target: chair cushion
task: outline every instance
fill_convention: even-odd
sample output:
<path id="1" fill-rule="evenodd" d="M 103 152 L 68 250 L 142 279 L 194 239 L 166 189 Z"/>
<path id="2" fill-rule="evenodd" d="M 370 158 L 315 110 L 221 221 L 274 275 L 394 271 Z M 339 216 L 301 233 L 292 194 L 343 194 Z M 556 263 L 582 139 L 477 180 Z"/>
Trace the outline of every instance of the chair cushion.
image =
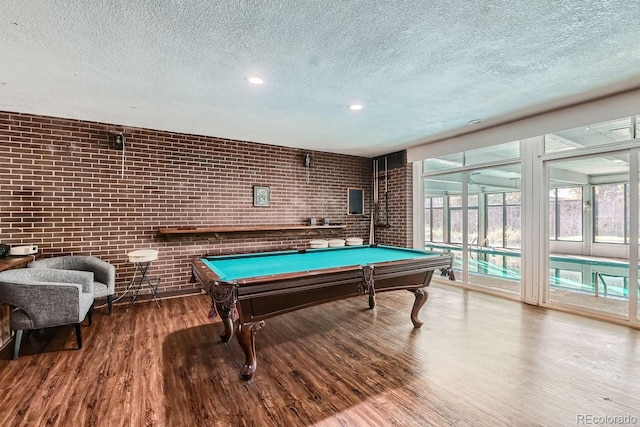
<path id="1" fill-rule="evenodd" d="M 80 304 L 79 313 L 79 317 L 78 322 L 82 322 L 91 308 L 94 302 L 94 295 L 87 293 L 81 293 L 80 297 L 79 306 Z"/>
<path id="2" fill-rule="evenodd" d="M 94 281 L 93 291 L 94 295 L 96 298 L 105 297 L 109 295 L 110 295 L 108 288 L 106 284 L 100 282 Z"/>

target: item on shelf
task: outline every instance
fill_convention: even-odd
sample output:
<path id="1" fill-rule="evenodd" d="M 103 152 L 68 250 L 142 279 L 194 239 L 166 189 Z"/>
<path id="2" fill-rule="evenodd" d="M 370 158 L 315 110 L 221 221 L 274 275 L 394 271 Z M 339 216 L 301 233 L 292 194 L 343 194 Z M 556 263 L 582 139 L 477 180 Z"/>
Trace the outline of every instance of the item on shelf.
<path id="1" fill-rule="evenodd" d="M 361 238 L 354 237 L 350 237 L 346 239 L 346 245 L 349 246 L 353 246 L 362 245 L 363 243 L 363 239 Z"/>
<path id="2" fill-rule="evenodd" d="M 327 243 L 329 243 L 329 247 L 340 247 L 345 246 L 345 240 L 343 239 L 332 239 Z"/>
<path id="3" fill-rule="evenodd" d="M 13 256 L 17 256 L 32 255 L 37 253 L 38 251 L 38 246 L 32 245 L 25 245 L 21 246 L 15 246 L 10 248 L 10 252 L 9 254 Z"/>
<path id="4" fill-rule="evenodd" d="M 329 247 L 329 241 L 322 239 L 314 239 L 309 242 L 311 248 L 325 248 Z"/>
<path id="5" fill-rule="evenodd" d="M 326 217 L 323 220 L 323 225 L 330 225 L 330 218 Z"/>
<path id="6" fill-rule="evenodd" d="M 317 224 L 317 219 L 315 218 L 310 218 L 309 221 L 309 225 L 312 226 L 316 226 Z"/>

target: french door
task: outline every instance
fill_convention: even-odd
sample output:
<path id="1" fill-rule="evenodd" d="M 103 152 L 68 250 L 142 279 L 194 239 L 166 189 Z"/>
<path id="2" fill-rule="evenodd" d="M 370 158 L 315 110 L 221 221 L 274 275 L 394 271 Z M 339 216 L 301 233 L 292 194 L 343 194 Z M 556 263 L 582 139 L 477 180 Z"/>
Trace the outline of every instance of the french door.
<path id="1" fill-rule="evenodd" d="M 638 232 L 639 214 L 638 205 L 639 193 L 638 148 L 618 151 L 608 151 L 579 156 L 561 157 L 544 161 L 544 178 L 548 197 L 545 209 L 547 215 L 545 260 L 547 273 L 542 294 L 542 304 L 638 323 Z"/>

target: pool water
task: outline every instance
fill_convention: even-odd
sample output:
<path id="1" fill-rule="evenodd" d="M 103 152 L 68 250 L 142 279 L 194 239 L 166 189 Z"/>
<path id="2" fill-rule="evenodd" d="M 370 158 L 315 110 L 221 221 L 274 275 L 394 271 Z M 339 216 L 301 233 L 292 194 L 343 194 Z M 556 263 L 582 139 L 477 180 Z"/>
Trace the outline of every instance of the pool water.
<path id="1" fill-rule="evenodd" d="M 596 294 L 596 286 L 598 286 L 598 295 L 622 298 L 628 298 L 628 264 L 604 260 L 600 261 L 590 258 L 553 255 L 550 260 L 549 283 L 550 287 L 592 294 Z M 482 254 L 472 250 L 468 258 L 469 268 L 469 274 L 497 278 L 517 282 L 521 282 L 520 259 L 520 253 L 512 253 L 507 255 L 496 249 L 493 254 L 489 249 Z M 462 265 L 461 248 L 447 248 L 446 252 L 458 251 L 454 261 L 454 270 L 461 273 Z M 433 245 L 434 250 L 441 249 L 437 245 Z M 585 276 L 589 280 L 582 280 Z"/>

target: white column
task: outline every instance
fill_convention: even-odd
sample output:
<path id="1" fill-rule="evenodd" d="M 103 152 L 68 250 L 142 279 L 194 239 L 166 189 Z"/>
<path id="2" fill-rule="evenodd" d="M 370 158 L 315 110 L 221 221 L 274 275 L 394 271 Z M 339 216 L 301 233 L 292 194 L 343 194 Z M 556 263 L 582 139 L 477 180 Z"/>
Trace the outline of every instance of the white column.
<path id="1" fill-rule="evenodd" d="M 522 285 L 521 300 L 527 304 L 538 305 L 541 301 L 541 289 L 545 282 L 547 261 L 545 257 L 547 235 L 548 237 L 548 194 L 545 198 L 546 183 L 544 181 L 542 163 L 538 155 L 544 150 L 544 136 L 521 140 L 522 176 L 522 240 L 521 269 Z"/>
<path id="2" fill-rule="evenodd" d="M 630 223 L 629 268 L 629 284 L 628 288 L 629 302 L 629 312 L 631 323 L 638 323 L 638 238 L 639 226 L 638 222 L 639 203 L 638 199 L 639 179 L 639 162 L 638 155 L 640 150 L 630 150 L 629 174 L 630 198 Z"/>
<path id="3" fill-rule="evenodd" d="M 413 163 L 413 247 L 416 249 L 425 250 L 425 236 L 424 205 L 424 188 L 422 176 L 422 161 L 417 161 Z"/>

